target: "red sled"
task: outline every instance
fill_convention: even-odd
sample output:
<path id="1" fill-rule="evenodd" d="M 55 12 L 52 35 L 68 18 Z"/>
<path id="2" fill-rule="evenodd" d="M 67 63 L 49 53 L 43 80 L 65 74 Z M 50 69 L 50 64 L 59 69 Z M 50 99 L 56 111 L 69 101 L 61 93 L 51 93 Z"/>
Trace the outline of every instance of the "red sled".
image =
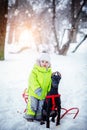
<path id="1" fill-rule="evenodd" d="M 61 108 L 61 110 L 65 111 L 63 112 L 62 113 L 60 118 L 62 119 L 66 114 L 74 114 L 73 118 L 74 120 L 77 116 L 79 112 L 79 108 L 75 107 L 73 107 L 68 109 L 64 108 Z M 25 89 L 22 95 L 23 98 L 26 104 L 28 102 L 28 98 L 27 89 Z M 55 95 L 53 99 L 53 96 L 52 99 L 53 101 L 55 97 L 55 96 L 60 97 L 62 95 L 59 94 L 57 95 Z M 51 98 L 51 97 L 47 96 L 46 98 Z M 23 111 L 26 112 L 26 109 Z"/>

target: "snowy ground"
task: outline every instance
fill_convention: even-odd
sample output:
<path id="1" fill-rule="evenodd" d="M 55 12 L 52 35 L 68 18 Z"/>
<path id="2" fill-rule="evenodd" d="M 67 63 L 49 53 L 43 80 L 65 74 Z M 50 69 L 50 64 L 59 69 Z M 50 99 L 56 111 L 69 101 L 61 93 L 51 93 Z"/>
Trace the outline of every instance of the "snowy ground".
<path id="1" fill-rule="evenodd" d="M 28 80 L 28 76 L 31 70 L 37 55 L 36 51 L 31 51 L 27 50 L 19 54 L 10 54 L 6 55 L 6 60 L 4 61 L 0 61 L 0 130 L 44 130 L 48 129 L 44 125 L 40 126 L 38 122 L 32 122 L 30 123 L 26 121 L 23 117 L 23 112 L 26 106 L 26 105 L 22 97 L 22 94 L 24 90 L 27 86 Z M 76 54 L 68 54 L 68 56 L 64 57 L 65 56 L 60 56 L 53 54 L 51 54 L 52 63 L 52 67 L 53 71 L 57 70 L 62 74 L 62 78 L 59 87 L 59 92 L 61 93 L 62 107 L 69 109 L 69 108 L 74 107 L 78 107 L 80 111 L 76 118 L 74 119 L 73 120 L 73 115 L 67 115 L 62 119 L 61 120 L 61 125 L 59 126 L 55 126 L 55 123 L 51 123 L 51 125 L 50 129 L 53 130 L 87 130 L 87 125 L 86 127 L 87 119 L 87 49 L 84 48 L 84 51 L 79 51 L 78 50 Z"/>

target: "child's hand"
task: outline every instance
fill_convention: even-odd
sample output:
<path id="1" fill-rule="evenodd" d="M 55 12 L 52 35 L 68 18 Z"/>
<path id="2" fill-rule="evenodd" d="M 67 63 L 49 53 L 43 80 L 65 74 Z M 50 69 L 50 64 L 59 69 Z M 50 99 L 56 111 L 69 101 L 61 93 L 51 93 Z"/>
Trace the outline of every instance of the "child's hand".
<path id="1" fill-rule="evenodd" d="M 35 91 L 35 95 L 36 94 L 39 96 L 41 96 L 42 89 L 41 88 L 37 88 Z"/>

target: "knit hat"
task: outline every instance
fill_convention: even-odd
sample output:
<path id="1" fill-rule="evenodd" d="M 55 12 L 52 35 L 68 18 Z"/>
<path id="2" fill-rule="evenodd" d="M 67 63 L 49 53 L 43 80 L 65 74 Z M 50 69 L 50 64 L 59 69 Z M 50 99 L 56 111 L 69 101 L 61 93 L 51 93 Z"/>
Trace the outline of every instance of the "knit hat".
<path id="1" fill-rule="evenodd" d="M 51 61 L 50 56 L 47 52 L 42 52 L 39 57 L 39 60 L 42 61 L 48 61 L 50 64 L 50 59 Z"/>

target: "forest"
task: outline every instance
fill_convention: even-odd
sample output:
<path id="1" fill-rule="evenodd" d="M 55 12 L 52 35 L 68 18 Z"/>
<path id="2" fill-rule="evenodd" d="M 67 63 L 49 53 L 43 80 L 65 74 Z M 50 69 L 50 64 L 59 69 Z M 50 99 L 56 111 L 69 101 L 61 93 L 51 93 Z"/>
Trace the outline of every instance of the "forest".
<path id="1" fill-rule="evenodd" d="M 82 43 L 86 40 L 87 36 L 87 0 L 42 0 L 44 1 L 38 0 L 0 0 L 0 60 L 4 60 L 5 43 L 12 45 L 20 46 L 19 50 L 15 53 L 18 53 L 26 49 L 35 49 L 38 51 L 44 50 L 56 53 L 57 54 L 66 56 L 69 50 L 70 46 L 74 45 L 74 50 L 73 48 L 72 53 L 75 53 L 76 51 Z"/>

